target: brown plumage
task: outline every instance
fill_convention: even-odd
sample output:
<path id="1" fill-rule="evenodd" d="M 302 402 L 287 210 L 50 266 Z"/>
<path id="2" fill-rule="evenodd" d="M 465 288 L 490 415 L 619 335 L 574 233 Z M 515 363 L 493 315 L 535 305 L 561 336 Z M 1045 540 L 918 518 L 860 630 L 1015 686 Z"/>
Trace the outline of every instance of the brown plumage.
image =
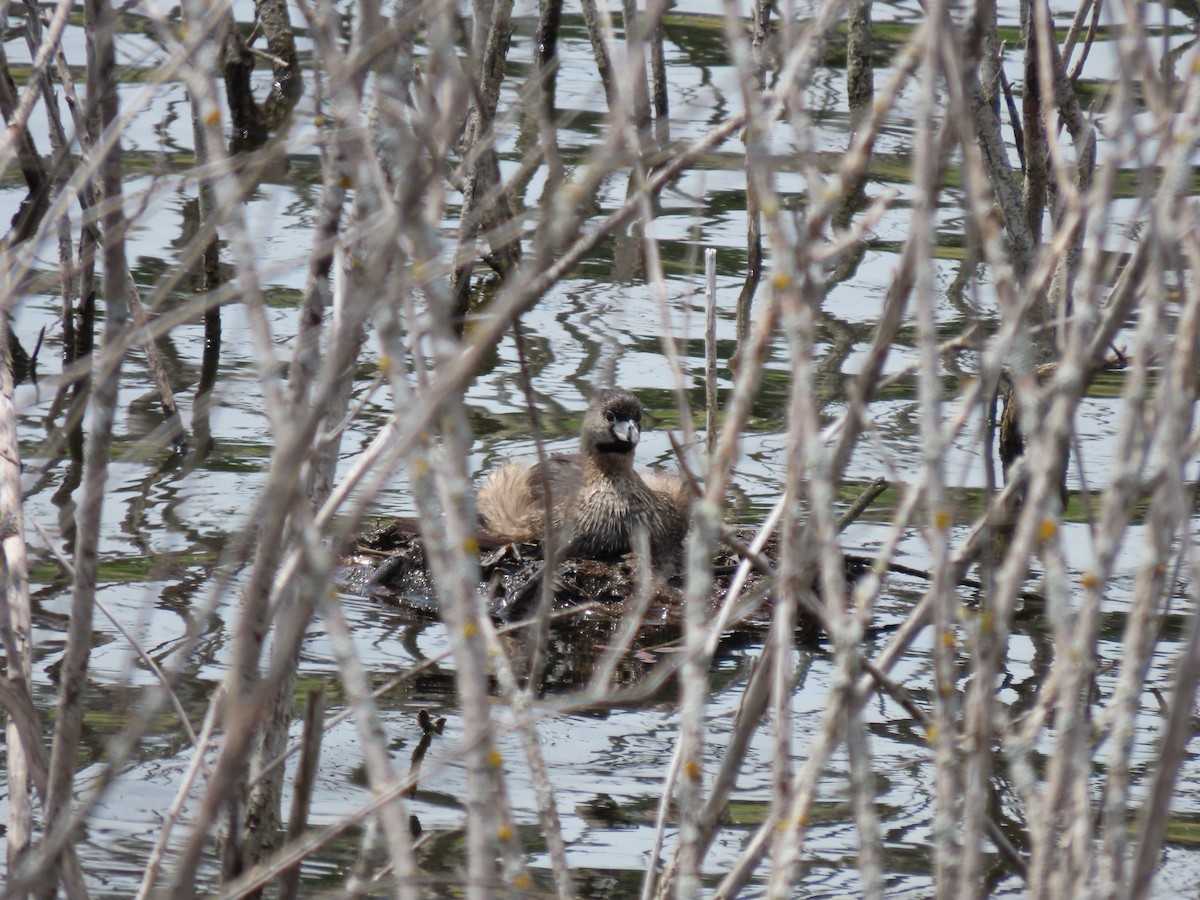
<path id="1" fill-rule="evenodd" d="M 553 527 L 560 546 L 573 556 L 600 559 L 616 557 L 629 551 L 635 528 L 646 528 L 655 560 L 678 560 L 687 530 L 688 490 L 680 480 L 661 475 L 639 475 L 633 468 L 634 449 L 640 438 L 642 405 L 630 391 L 610 389 L 595 393 L 584 417 L 578 454 L 555 454 L 541 464 L 508 463 L 488 475 L 478 491 L 477 506 L 484 529 L 492 535 L 519 542 L 541 541 L 545 532 L 546 489 L 551 494 Z"/>

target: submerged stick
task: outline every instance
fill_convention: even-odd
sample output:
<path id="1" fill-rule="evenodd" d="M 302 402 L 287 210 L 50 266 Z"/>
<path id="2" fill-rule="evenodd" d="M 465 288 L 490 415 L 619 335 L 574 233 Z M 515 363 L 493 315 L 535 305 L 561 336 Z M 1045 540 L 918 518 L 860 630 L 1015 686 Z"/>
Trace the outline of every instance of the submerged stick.
<path id="1" fill-rule="evenodd" d="M 325 693 L 322 685 L 308 691 L 303 722 L 303 736 L 301 742 L 301 754 L 294 786 L 293 801 L 286 832 L 286 840 L 293 843 L 301 838 L 307 827 L 320 756 L 325 708 Z M 294 865 L 285 870 L 279 879 L 278 896 L 281 900 L 290 900 L 298 895 L 300 864 L 298 860 Z"/>

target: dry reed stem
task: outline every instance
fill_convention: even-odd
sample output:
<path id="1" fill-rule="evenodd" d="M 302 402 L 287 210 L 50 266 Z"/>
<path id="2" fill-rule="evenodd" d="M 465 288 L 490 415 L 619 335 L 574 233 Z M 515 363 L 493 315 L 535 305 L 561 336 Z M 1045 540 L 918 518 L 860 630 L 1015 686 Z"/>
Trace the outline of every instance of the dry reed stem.
<path id="1" fill-rule="evenodd" d="M 47 32 L 35 56 L 27 85 L 14 112 L 6 118 L 7 129 L 0 137 L 0 170 L 7 170 L 15 151 L 14 141 L 27 134 L 29 117 L 38 99 L 41 84 L 46 81 L 70 13 L 74 4 L 69 0 L 59 0 L 53 15 L 49 20 Z"/>
<path id="2" fill-rule="evenodd" d="M 120 372 L 119 362 L 109 367 L 98 358 L 94 363 L 92 437 L 86 455 L 83 486 L 76 519 L 75 565 L 69 630 L 64 653 L 45 808 L 47 832 L 64 826 L 70 819 L 70 808 L 78 744 L 81 736 L 92 634 L 91 629 L 96 588 L 100 527 Z M 125 233 L 124 215 L 120 205 L 122 190 L 119 141 L 115 140 L 98 165 L 104 201 L 103 225 L 111 238 L 104 248 L 107 310 L 104 342 L 111 345 L 124 328 L 127 318 L 127 268 L 124 242 L 115 236 Z M 116 24 L 110 5 L 102 0 L 87 5 L 85 13 L 90 22 L 88 72 L 101 128 L 111 130 L 118 117 L 114 44 Z M 87 894 L 73 853 L 67 853 L 57 877 L 62 879 L 68 895 L 81 896 Z M 44 897 L 58 890 L 52 882 L 36 884 L 37 893 Z"/>
<path id="3" fill-rule="evenodd" d="M 558 897 L 571 899 L 575 894 L 553 786 L 541 746 L 534 713 L 534 690 L 540 678 L 541 668 L 531 668 L 525 687 L 519 685 L 495 627 L 486 616 L 480 620 L 491 658 L 495 661 L 497 675 L 502 693 L 511 711 L 520 735 L 527 765 L 535 793 L 538 817 L 546 842 Z"/>
<path id="4" fill-rule="evenodd" d="M 3 528 L 0 550 L 0 631 L 6 658 L 6 685 L 32 713 L 33 707 L 30 691 L 33 655 L 31 611 L 20 478 L 21 456 L 17 433 L 13 372 L 7 359 L 0 359 L 0 522 Z M 39 792 L 44 796 L 47 780 L 45 752 L 37 728 L 30 729 L 28 718 L 20 716 L 16 699 L 2 704 L 6 719 L 5 739 L 9 811 L 7 825 L 6 871 L 15 871 L 32 845 L 34 804 L 32 792 L 35 782 L 40 782 Z M 0 347 L 7 346 L 9 324 L 7 316 L 0 315 Z"/>

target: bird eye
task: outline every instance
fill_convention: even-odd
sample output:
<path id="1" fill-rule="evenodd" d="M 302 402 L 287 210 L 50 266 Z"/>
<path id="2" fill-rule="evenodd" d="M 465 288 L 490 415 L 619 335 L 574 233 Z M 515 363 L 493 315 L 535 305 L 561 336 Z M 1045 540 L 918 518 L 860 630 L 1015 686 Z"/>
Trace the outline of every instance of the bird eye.
<path id="1" fill-rule="evenodd" d="M 615 421 L 615 414 L 611 411 L 605 412 L 605 417 L 607 422 L 612 423 Z"/>

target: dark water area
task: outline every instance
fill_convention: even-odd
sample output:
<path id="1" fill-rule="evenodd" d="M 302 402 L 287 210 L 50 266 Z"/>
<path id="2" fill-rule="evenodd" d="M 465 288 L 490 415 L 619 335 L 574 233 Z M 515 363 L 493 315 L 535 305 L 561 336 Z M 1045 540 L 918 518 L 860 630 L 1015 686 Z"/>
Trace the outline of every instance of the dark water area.
<path id="1" fill-rule="evenodd" d="M 233 542 L 244 541 L 253 498 L 264 482 L 273 447 L 247 313 L 236 303 L 222 309 L 221 361 L 211 407 L 212 452 L 185 466 L 152 440 L 161 418 L 143 355 L 129 353 L 121 385 L 100 548 L 100 586 L 77 795 L 94 786 L 106 747 L 158 683 L 108 617 L 118 619 L 160 664 L 173 659 L 195 606 L 215 600 L 215 616 L 175 689 L 190 721 L 198 723 L 227 671 L 241 576 L 218 566 Z M 703 249 L 717 250 L 718 353 L 724 367 L 736 344 L 735 301 L 745 276 L 747 220 L 742 145 L 735 139 L 670 183 L 654 223 L 670 294 L 666 305 L 628 262 L 629 238 L 607 240 L 523 319 L 532 387 L 547 451 L 573 451 L 590 392 L 609 381 L 636 392 L 648 411 L 638 466 L 671 469 L 675 458 L 667 433 L 681 428 L 662 339 L 676 340 L 693 410 L 704 410 Z M 650 861 L 662 778 L 677 743 L 678 684 L 660 673 L 678 651 L 677 635 L 668 627 L 621 660 L 614 679 L 624 692 L 618 703 L 560 710 L 538 723 L 580 897 L 635 897 Z M 422 738 L 419 710 L 447 721 L 426 749 L 411 809 L 429 838 L 417 855 L 433 896 L 452 896 L 462 858 L 466 772 L 455 746 L 462 734 L 448 634 L 437 621 L 343 587 L 338 599 L 374 686 L 396 681 L 377 701 L 398 769 L 406 768 Z M 17 387 L 34 611 L 34 700 L 45 724 L 51 720 L 70 604 L 70 581 L 53 554 L 65 546 L 75 502 L 71 463 L 48 455 L 45 423 L 62 343 L 56 247 L 41 247 L 33 290 L 18 303 L 13 328 L 28 348 L 45 328 L 40 383 Z M 136 283 L 148 294 L 175 266 L 195 224 L 192 129 L 184 85 L 152 82 L 166 52 L 146 32 L 130 28 L 117 42 L 123 108 L 137 111 L 124 136 L 130 263 Z M 846 384 L 860 369 L 911 223 L 912 98 L 905 98 L 881 135 L 865 192 L 899 196 L 870 230 L 860 260 L 829 292 L 820 314 L 816 393 L 827 422 L 847 409 Z M 186 734 L 168 708 L 104 798 L 79 850 L 94 897 L 132 897 L 193 752 Z M 245 205 L 277 353 L 290 356 L 308 267 L 320 184 L 310 93 L 296 111 L 286 167 L 268 171 Z M 931 896 L 932 756 L 923 728 L 902 706 L 881 695 L 863 709 L 872 745 L 888 898 Z M 675 8 L 666 25 L 672 137 L 695 140 L 741 105 L 724 46 L 717 3 Z M 906 322 L 886 368 L 900 377 L 870 404 L 872 434 L 852 454 L 838 512 L 879 475 L 900 484 L 921 466 L 913 322 Z M 781 340 L 771 349 L 730 492 L 727 519 L 757 524 L 778 498 L 785 461 L 790 358 Z M 467 390 L 473 472 L 536 456 L 516 346 L 507 336 Z M 844 897 L 857 891 L 857 836 L 848 802 L 849 761 L 841 748 L 826 767 L 805 849 L 803 897 Z M 598 142 L 607 111 L 581 17 L 564 17 L 557 96 L 563 157 L 578 159 Z M 952 338 L 973 321 L 985 334 L 994 329 L 996 297 L 985 282 L 970 297 L 955 293 L 965 242 L 959 192 L 943 191 L 937 237 L 938 328 Z M 771 798 L 774 736 L 764 727 L 753 737 L 730 819 L 704 862 L 711 887 L 735 861 Z M 355 723 L 346 717 L 326 732 L 311 819 L 318 829 L 354 812 L 368 799 Z M 720 758 L 749 674 L 763 654 L 763 629 L 729 633 L 714 659 L 706 721 L 707 768 Z M 1200 816 L 1200 746 L 1193 740 L 1167 816 L 1181 827 L 1162 860 L 1155 896 L 1194 892 L 1200 859 L 1183 826 Z M 828 645 L 819 638 L 796 648 L 791 748 L 798 765 L 815 738 L 835 675 Z M 586 616 L 555 625 L 544 695 L 552 702 L 581 686 L 615 630 Z M 1029 704 L 1052 658 L 1043 609 L 1029 602 L 1015 624 L 999 701 L 1018 710 Z M 1092 486 L 1112 467 L 1122 374 L 1109 372 L 1094 384 L 1075 419 Z M 1174 656 L 1193 611 L 1180 602 L 1170 619 L 1140 705 L 1135 762 L 1149 766 L 1165 723 L 1158 696 L 1172 685 Z M 365 407 L 344 436 L 340 472 L 348 471 L 393 412 L 380 380 L 381 350 L 370 337 L 357 368 L 354 403 Z M 817 152 L 841 153 L 851 136 L 841 47 L 834 46 L 809 91 Z M 945 460 L 957 514 L 952 537 L 960 537 L 985 500 L 984 409 Z M 1100 695 L 1110 695 L 1141 541 L 1140 518 L 1122 547 L 1100 630 Z M 204 344 L 203 322 L 175 327 L 159 344 L 186 422 L 191 421 Z M 538 830 L 534 787 L 524 765 L 507 768 L 509 797 L 537 888 L 552 891 L 547 852 Z M 315 624 L 303 644 L 297 706 L 309 686 L 325 684 L 331 719 L 346 709 L 329 637 Z M 929 586 L 920 576 L 895 574 L 888 582 L 867 639 L 873 657 Z M 353 829 L 303 864 L 304 891 L 337 890 L 356 861 L 360 833 Z M 877 82 L 889 77 L 893 51 L 922 14 L 916 2 L 875 3 Z M 889 491 L 841 536 L 846 552 L 870 556 L 886 540 L 897 494 Z M 924 635 L 891 673 L 920 704 L 932 704 L 932 636 Z M 1075 467 L 1063 530 L 1073 576 L 1082 573 L 1092 549 Z M 788 166 L 795 137 L 782 122 L 771 136 L 780 193 L 792 204 L 806 203 L 804 178 Z M 417 513 L 405 476 L 380 490 L 371 510 L 378 521 Z M 964 350 L 946 354 L 945 393 L 956 397 L 976 372 L 975 356 Z M 517 8 L 513 73 L 530 60 L 535 9 Z M 919 570 L 928 568 L 928 544 L 916 529 L 903 536 L 898 561 Z M 500 707 L 498 751 L 506 761 L 524 759 L 509 709 Z M 8 220 L 25 195 L 18 173 L 9 172 L 0 186 L 0 219 Z M 1084 86 L 1100 90 L 1112 53 L 1102 37 L 1093 49 Z M 500 126 L 503 174 L 521 165 L 515 120 Z M 625 202 L 625 181 L 614 178 L 600 193 L 597 216 Z M 992 884 L 993 897 L 1023 896 L 1023 881 L 1006 873 Z M 73 22 L 64 45 L 69 59 L 83 59 L 81 23 Z M 546 174 L 537 169 L 521 201 L 535 209 Z M 1133 226 L 1119 201 L 1107 226 L 1116 235 Z M 26 61 L 24 41 L 9 40 L 10 61 Z M 219 865 L 210 858 L 201 874 L 214 889 Z M 476 299 L 486 307 L 488 278 L 479 270 Z M 1002 24 L 1018 30 L 1015 6 L 1003 6 Z M 500 109 L 519 108 L 510 79 Z M 733 383 L 723 367 L 719 387 L 723 403 Z M 977 610 L 979 597 L 964 587 L 962 605 Z M 299 34 L 302 61 L 313 53 L 310 37 Z M 238 21 L 252 20 L 251 4 L 238 2 Z M 44 111 L 36 110 L 31 128 L 45 134 Z M 1145 791 L 1146 768 L 1134 773 L 1135 792 Z M 270 84 L 269 66 L 255 75 L 258 89 Z M 197 287 L 184 282 L 165 308 Z M 755 882 L 744 896 L 765 896 L 765 883 Z M 7 815 L 7 789 L 0 783 L 0 816 Z M 519 656 L 520 635 L 504 636 Z M 444 222 L 448 243 L 458 222 Z"/>

